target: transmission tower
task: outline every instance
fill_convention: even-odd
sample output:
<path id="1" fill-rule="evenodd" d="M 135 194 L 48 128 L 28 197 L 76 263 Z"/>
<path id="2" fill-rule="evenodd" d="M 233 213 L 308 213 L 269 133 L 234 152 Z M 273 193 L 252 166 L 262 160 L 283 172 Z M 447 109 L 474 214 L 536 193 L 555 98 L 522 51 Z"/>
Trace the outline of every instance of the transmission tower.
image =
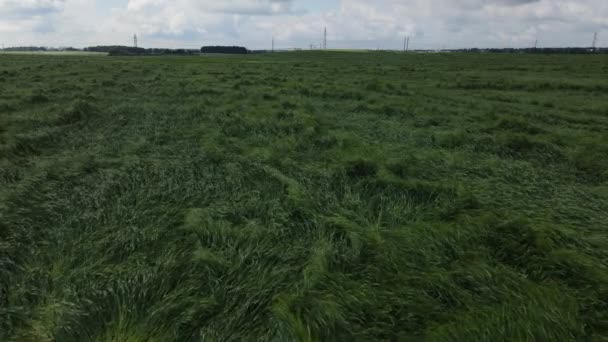
<path id="1" fill-rule="evenodd" d="M 538 39 L 536 39 L 534 45 L 534 49 L 537 49 L 538 45 Z"/>
<path id="2" fill-rule="evenodd" d="M 409 45 L 410 37 L 408 36 L 404 36 L 403 47 L 403 51 L 406 52 L 409 50 Z"/>
<path id="3" fill-rule="evenodd" d="M 595 52 L 596 48 L 598 37 L 598 33 L 596 32 L 595 31 L 593 40 L 592 45 L 592 47 Z"/>
<path id="4" fill-rule="evenodd" d="M 274 35 L 272 38 L 272 46 L 271 51 L 274 52 L 274 48 L 275 44 Z"/>
<path id="5" fill-rule="evenodd" d="M 133 45 L 136 49 L 138 46 L 138 41 L 137 36 L 138 35 L 134 34 L 133 39 Z"/>
<path id="6" fill-rule="evenodd" d="M 324 31 L 323 48 L 325 51 L 327 48 L 327 30 L 325 26 Z"/>

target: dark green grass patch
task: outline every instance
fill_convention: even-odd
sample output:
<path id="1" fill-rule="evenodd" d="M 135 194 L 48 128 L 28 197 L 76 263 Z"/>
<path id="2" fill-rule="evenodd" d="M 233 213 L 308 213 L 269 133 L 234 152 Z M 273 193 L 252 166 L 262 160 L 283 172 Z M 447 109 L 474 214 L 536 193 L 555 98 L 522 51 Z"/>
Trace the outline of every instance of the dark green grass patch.
<path id="1" fill-rule="evenodd" d="M 608 163 L 608 98 L 602 95 L 607 77 L 604 56 L 298 52 L 214 57 L 0 56 L 0 341 L 500 341 L 504 340 L 589 341 L 607 339 L 608 326 Z"/>

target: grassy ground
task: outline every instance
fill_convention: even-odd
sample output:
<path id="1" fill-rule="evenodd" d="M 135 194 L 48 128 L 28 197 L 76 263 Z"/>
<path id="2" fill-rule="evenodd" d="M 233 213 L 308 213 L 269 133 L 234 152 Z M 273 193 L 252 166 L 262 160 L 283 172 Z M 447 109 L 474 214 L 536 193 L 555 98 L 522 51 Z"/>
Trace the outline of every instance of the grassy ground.
<path id="1" fill-rule="evenodd" d="M 608 339 L 608 58 L 604 56 L 565 56 L 497 55 L 302 52 L 231 57 L 163 57 L 125 58 L 86 56 L 0 55 L 0 341 L 283 341 L 528 340 L 553 341 Z"/>

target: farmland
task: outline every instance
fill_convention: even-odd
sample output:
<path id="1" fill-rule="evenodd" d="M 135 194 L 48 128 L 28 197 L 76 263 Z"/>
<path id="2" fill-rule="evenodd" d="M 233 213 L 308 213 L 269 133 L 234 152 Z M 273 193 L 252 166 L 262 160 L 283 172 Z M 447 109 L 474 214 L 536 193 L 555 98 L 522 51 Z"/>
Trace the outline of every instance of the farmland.
<path id="1" fill-rule="evenodd" d="M 270 54 L 207 57 L 136 57 L 21 55 L 0 55 L 0 341 L 276 341 L 538 340 L 543 341 L 600 340 L 608 335 L 608 57 L 566 55 L 346 53 L 342 52 L 294 52 Z"/>

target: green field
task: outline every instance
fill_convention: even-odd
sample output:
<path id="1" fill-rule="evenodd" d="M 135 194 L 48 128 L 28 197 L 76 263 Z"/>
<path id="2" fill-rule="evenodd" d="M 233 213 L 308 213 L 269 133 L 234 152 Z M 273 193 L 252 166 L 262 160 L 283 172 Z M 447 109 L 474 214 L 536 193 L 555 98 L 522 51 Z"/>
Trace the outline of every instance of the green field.
<path id="1" fill-rule="evenodd" d="M 225 57 L 140 57 L 0 55 L 0 341 L 534 341 L 601 341 L 608 337 L 608 56 L 473 54 L 434 54 L 296 52 Z"/>

